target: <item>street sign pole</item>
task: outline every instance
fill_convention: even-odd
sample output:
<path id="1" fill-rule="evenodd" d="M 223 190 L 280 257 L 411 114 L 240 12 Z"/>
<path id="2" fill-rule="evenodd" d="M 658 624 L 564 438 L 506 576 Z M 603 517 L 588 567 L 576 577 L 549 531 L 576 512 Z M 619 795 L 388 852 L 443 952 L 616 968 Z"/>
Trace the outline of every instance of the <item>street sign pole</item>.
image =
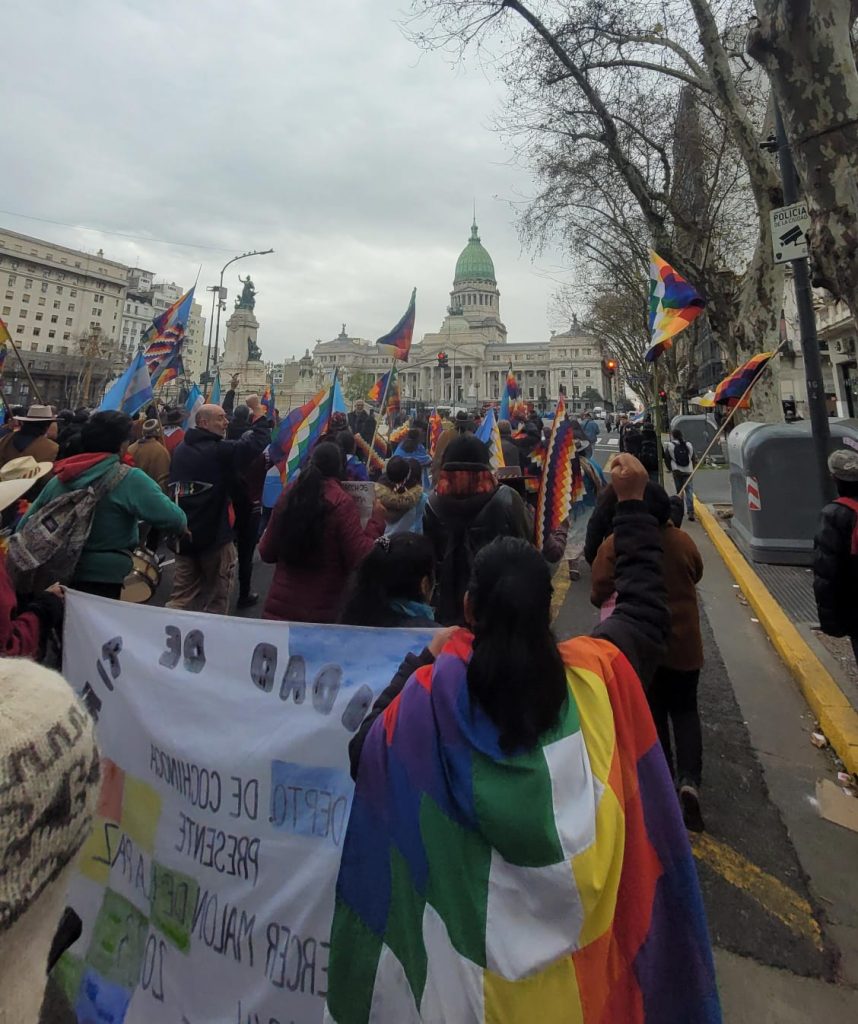
<path id="1" fill-rule="evenodd" d="M 815 452 L 816 469 L 823 499 L 827 502 L 836 497 L 834 484 L 827 466 L 830 443 L 830 430 L 825 400 L 823 377 L 817 337 L 815 315 L 807 259 L 802 257 L 792 261 L 794 286 L 799 320 L 800 336 L 806 380 L 807 400 Z M 775 103 L 775 124 L 779 163 L 785 203 L 792 204 L 798 201 L 798 179 L 780 111 Z"/>

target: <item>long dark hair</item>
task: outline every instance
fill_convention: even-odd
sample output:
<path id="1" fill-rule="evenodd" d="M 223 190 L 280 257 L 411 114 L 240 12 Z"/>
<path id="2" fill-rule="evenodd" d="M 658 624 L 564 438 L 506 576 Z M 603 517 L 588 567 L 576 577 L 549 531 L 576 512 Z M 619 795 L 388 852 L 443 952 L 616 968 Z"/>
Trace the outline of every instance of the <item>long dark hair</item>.
<path id="1" fill-rule="evenodd" d="M 313 561 L 321 545 L 328 505 L 324 498 L 324 483 L 329 478 L 340 479 L 344 457 L 336 443 L 322 442 L 312 451 L 308 464 L 304 467 L 286 497 L 281 520 L 280 547 L 280 558 L 288 565 L 305 566 Z"/>
<path id="2" fill-rule="evenodd" d="M 401 533 L 379 539 L 359 567 L 355 583 L 341 618 L 341 622 L 351 625 L 387 627 L 401 624 L 402 615 L 390 607 L 393 601 L 425 601 L 419 585 L 426 576 L 432 581 L 434 574 L 434 548 L 428 537 L 410 533 Z"/>
<path id="3" fill-rule="evenodd" d="M 475 559 L 468 591 L 474 636 L 473 653 L 467 672 L 469 691 L 498 729 L 500 746 L 505 753 L 534 747 L 541 734 L 554 725 L 567 694 L 566 672 L 550 627 L 551 581 L 547 564 L 533 546 L 520 538 L 498 538 L 481 550 Z"/>

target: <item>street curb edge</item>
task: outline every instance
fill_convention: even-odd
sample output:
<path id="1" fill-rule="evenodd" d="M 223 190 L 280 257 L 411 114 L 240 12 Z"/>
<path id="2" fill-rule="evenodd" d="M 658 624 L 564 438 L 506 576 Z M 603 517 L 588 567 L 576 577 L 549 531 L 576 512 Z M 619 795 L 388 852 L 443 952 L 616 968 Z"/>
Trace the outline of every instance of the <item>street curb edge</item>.
<path id="1" fill-rule="evenodd" d="M 707 507 L 695 497 L 694 504 L 697 517 L 725 564 L 736 581 L 759 619 L 781 659 L 794 677 L 827 738 L 849 772 L 858 773 L 858 714 L 831 675 L 788 617 Z"/>

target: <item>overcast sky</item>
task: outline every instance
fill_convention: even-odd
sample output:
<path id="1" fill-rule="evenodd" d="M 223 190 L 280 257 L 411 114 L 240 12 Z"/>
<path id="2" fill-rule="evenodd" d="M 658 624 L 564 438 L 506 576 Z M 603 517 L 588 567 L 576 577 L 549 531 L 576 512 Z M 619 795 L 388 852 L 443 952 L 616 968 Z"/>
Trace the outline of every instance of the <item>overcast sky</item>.
<path id="1" fill-rule="evenodd" d="M 547 336 L 557 257 L 533 262 L 517 241 L 514 206 L 532 191 L 529 173 L 511 162 L 508 147 L 489 127 L 503 100 L 502 89 L 477 65 L 453 67 L 441 53 L 421 54 L 397 26 L 408 0 L 245 0 L 241 4 L 215 0 L 8 0 L 4 7 L 4 144 L 2 206 L 4 210 L 72 225 L 68 227 L 2 214 L 2 223 L 14 230 L 90 250 L 189 286 L 203 264 L 197 292 L 202 301 L 229 256 L 251 249 L 275 248 L 275 255 L 245 260 L 226 271 L 231 309 L 239 272 L 252 274 L 258 290 L 259 341 L 266 359 L 283 358 L 336 335 L 345 320 L 350 335 L 373 339 L 392 327 L 404 310 L 413 286 L 418 288 L 416 336 L 438 329 L 445 311 L 456 258 L 467 240 L 474 198 L 482 239 L 495 264 L 510 341 L 541 341 Z M 127 239 L 106 231 L 189 245 Z"/>

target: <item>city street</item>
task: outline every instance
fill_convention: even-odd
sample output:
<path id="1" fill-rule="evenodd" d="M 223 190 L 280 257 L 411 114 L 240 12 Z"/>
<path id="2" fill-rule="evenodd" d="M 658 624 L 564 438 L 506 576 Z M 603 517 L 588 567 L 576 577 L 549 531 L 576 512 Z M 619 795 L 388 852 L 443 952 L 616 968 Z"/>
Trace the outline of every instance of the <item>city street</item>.
<path id="1" fill-rule="evenodd" d="M 833 756 L 810 743 L 815 721 L 804 700 L 699 523 L 687 523 L 686 528 L 702 552 L 706 571 L 699 588 L 706 663 L 701 675 L 701 713 L 704 730 L 704 780 L 702 796 L 707 832 L 693 841 L 716 956 L 725 1017 L 728 1024 L 789 1024 L 824 1019 L 833 1024 L 858 1020 L 858 880 L 854 868 L 858 860 L 858 835 L 820 818 L 815 805 L 816 779 L 837 777 Z M 591 630 L 599 619 L 589 600 L 589 569 L 582 563 L 582 579 L 570 584 L 561 565 L 555 578 L 555 630 L 559 640 Z M 729 498 L 727 469 L 706 469 L 694 479 L 705 501 L 720 501 Z M 253 587 L 265 594 L 274 568 L 256 561 Z M 596 457 L 602 464 L 617 448 L 616 434 L 600 437 Z M 165 601 L 171 572 L 167 565 L 156 602 Z M 251 618 L 262 614 L 260 606 L 237 614 Z"/>

